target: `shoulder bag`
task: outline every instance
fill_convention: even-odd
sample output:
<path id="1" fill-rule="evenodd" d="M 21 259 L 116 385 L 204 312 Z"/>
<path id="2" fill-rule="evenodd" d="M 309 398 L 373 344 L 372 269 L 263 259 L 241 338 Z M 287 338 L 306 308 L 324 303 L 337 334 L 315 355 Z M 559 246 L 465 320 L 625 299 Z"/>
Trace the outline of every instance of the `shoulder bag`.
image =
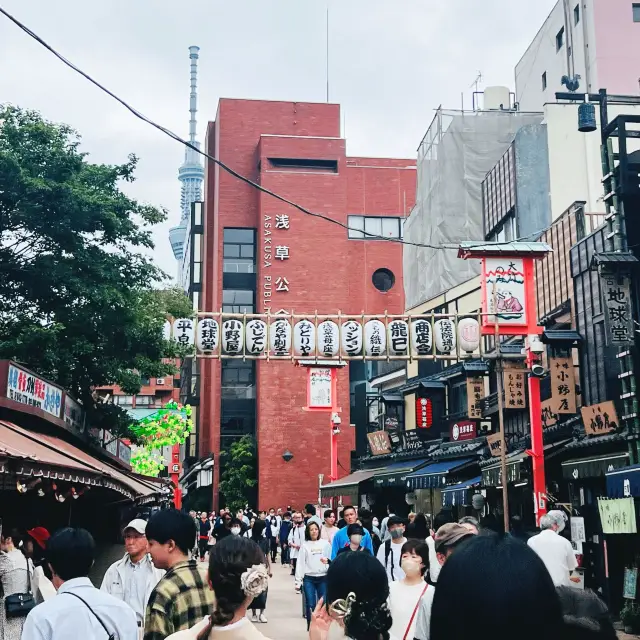
<path id="1" fill-rule="evenodd" d="M 403 636 L 403 640 L 407 640 L 409 632 L 411 628 L 419 607 L 422 601 L 422 599 L 426 592 L 429 585 L 426 584 L 415 606 L 407 627 Z"/>
<path id="2" fill-rule="evenodd" d="M 7 619 L 11 618 L 24 617 L 36 606 L 35 598 L 34 598 L 31 587 L 31 575 L 29 569 L 29 565 L 27 560 L 28 591 L 25 593 L 17 593 L 5 596 L 5 610 Z M 20 568 L 16 568 L 13 570 L 21 570 Z"/>

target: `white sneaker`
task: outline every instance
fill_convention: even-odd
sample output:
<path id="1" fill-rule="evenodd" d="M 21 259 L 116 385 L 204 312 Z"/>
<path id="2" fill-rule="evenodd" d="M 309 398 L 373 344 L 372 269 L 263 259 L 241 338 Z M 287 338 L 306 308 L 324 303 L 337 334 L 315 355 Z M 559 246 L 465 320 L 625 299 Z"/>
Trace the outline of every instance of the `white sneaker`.
<path id="1" fill-rule="evenodd" d="M 268 621 L 266 615 L 263 613 L 261 613 L 259 617 L 259 621 L 262 623 L 267 623 Z"/>
<path id="2" fill-rule="evenodd" d="M 258 622 L 258 616 L 256 612 L 253 612 L 251 619 L 252 622 Z"/>

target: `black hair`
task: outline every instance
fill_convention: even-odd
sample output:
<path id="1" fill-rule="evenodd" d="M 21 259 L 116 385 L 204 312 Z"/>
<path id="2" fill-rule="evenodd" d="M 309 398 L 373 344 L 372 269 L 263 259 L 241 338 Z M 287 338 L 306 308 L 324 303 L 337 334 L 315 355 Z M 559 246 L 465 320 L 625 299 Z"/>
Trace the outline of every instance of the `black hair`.
<path id="1" fill-rule="evenodd" d="M 492 533 L 503 534 L 503 528 L 497 518 L 495 514 L 489 513 L 480 520 L 480 533 L 486 534 L 487 533 L 491 534 Z"/>
<path id="2" fill-rule="evenodd" d="M 158 543 L 163 544 L 173 540 L 176 545 L 186 556 L 193 547 L 196 536 L 196 525 L 193 519 L 186 513 L 173 509 L 165 509 L 155 513 L 148 522 L 146 528 L 146 536 L 149 541 L 153 540 Z"/>
<path id="3" fill-rule="evenodd" d="M 6 527 L 2 529 L 2 539 L 6 540 L 7 538 L 11 538 L 12 542 L 16 549 L 19 548 L 21 542 L 23 542 L 23 538 L 22 534 L 18 528 L 14 527 Z"/>
<path id="4" fill-rule="evenodd" d="M 591 590 L 580 590 L 573 587 L 561 586 L 556 589 L 560 600 L 565 626 L 562 637 L 568 640 L 587 640 L 591 638 L 595 640 L 615 640 L 617 636 L 606 604 Z"/>
<path id="5" fill-rule="evenodd" d="M 313 526 L 317 527 L 318 531 L 318 539 L 320 539 L 321 527 L 322 526 L 318 525 L 317 521 L 311 521 L 309 522 L 308 522 L 305 528 L 305 540 L 310 540 L 312 539 L 310 535 L 310 527 Z"/>
<path id="6" fill-rule="evenodd" d="M 324 519 L 325 519 L 333 515 L 335 516 L 335 513 L 333 509 L 328 509 L 326 510 L 325 510 L 323 515 Z"/>
<path id="7" fill-rule="evenodd" d="M 405 523 L 404 519 L 398 516 L 390 516 L 387 522 L 387 529 L 388 529 L 393 526 L 402 525 L 406 524 Z"/>
<path id="8" fill-rule="evenodd" d="M 315 506 L 310 503 L 307 503 L 304 508 L 305 512 L 311 516 L 317 515 L 316 514 L 316 510 Z"/>
<path id="9" fill-rule="evenodd" d="M 292 516 L 292 515 L 290 511 L 286 511 L 283 515 L 283 518 L 289 517 L 290 519 Z"/>
<path id="10" fill-rule="evenodd" d="M 251 539 L 255 541 L 260 541 L 263 537 L 263 533 L 266 528 L 266 522 L 258 518 L 254 523 L 251 530 Z"/>
<path id="11" fill-rule="evenodd" d="M 422 573 L 423 577 L 429 569 L 429 548 L 425 542 L 417 539 L 410 539 L 402 545 L 401 556 L 404 554 L 413 552 L 420 557 L 424 566 Z"/>
<path id="12" fill-rule="evenodd" d="M 45 554 L 46 561 L 50 564 L 55 574 L 65 581 L 81 577 L 87 577 L 95 558 L 95 543 L 93 538 L 87 530 L 80 528 L 72 528 L 68 527 L 60 530 L 55 533 L 48 539 Z"/>
<path id="13" fill-rule="evenodd" d="M 424 541 L 429 535 L 429 529 L 426 517 L 424 513 L 418 513 L 413 522 L 408 525 L 405 532 L 405 537 Z"/>
<path id="14" fill-rule="evenodd" d="M 259 546 L 253 541 L 241 536 L 227 536 L 212 547 L 209 556 L 209 579 L 215 595 L 214 609 L 211 616 L 212 625 L 226 625 L 232 620 L 236 612 L 247 598 L 241 586 L 241 577 L 245 571 L 255 565 L 265 564 L 265 557 Z"/>
<path id="15" fill-rule="evenodd" d="M 391 614 L 387 605 L 389 586 L 385 568 L 378 560 L 368 553 L 344 553 L 337 556 L 336 560 L 331 563 L 327 575 L 327 592 L 326 603 L 328 607 L 338 600 L 346 599 L 351 592 L 355 595 L 355 601 L 351 606 L 349 614 L 344 618 L 345 636 L 357 640 L 389 640 L 389 633 L 392 623 Z"/>
<path id="16" fill-rule="evenodd" d="M 359 524 L 358 523 L 354 523 L 347 526 L 347 537 L 349 537 L 349 539 L 351 535 L 358 534 L 364 536 L 365 531 L 363 527 Z"/>
<path id="17" fill-rule="evenodd" d="M 530 548 L 510 536 L 471 536 L 446 561 L 439 575 L 432 608 L 430 640 L 449 640 L 453 638 L 480 637 L 495 640 L 538 640 L 542 638 L 553 640 L 562 637 L 562 616 L 560 602 L 549 573 L 539 556 Z M 460 602 L 465 602 L 465 614 L 460 616 Z"/>
<path id="18" fill-rule="evenodd" d="M 354 506 L 352 505 L 346 505 L 343 509 L 341 514 L 343 518 L 348 510 L 352 510 L 355 512 L 356 510 Z"/>
<path id="19" fill-rule="evenodd" d="M 454 520 L 451 511 L 443 510 L 438 513 L 434 518 L 432 527 L 434 531 L 439 531 L 437 530 L 445 524 L 454 522 Z"/>

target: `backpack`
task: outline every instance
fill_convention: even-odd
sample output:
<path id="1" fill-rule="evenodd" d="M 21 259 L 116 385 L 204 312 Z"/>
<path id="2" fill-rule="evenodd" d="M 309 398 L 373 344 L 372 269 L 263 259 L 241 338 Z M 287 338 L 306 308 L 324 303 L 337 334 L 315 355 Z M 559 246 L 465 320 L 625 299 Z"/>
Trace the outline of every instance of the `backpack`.
<path id="1" fill-rule="evenodd" d="M 394 569 L 393 557 L 391 551 L 391 545 L 392 543 L 390 539 L 385 542 L 385 569 L 387 568 L 389 556 L 392 556 L 391 569 L 391 580 L 395 582 Z"/>

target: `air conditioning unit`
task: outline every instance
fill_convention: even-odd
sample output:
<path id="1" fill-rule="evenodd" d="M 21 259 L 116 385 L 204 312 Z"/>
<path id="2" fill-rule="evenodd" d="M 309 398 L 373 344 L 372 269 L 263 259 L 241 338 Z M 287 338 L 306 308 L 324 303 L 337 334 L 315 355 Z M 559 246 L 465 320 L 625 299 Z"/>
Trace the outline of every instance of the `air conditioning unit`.
<path id="1" fill-rule="evenodd" d="M 165 383 L 165 378 L 157 378 L 156 381 L 156 385 L 164 385 Z"/>

